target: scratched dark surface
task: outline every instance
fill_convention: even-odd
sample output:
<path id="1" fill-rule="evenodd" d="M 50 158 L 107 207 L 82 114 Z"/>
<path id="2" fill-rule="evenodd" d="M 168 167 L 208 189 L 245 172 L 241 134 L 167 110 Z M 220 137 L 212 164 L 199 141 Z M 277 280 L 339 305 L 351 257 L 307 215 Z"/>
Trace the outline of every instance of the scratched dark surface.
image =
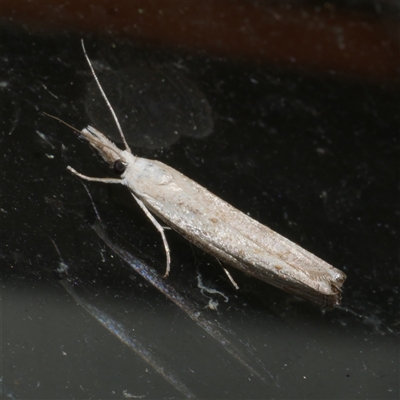
<path id="1" fill-rule="evenodd" d="M 1 214 L 1 397 L 19 399 L 230 398 L 399 399 L 399 109 L 399 44 L 393 29 L 399 11 L 395 3 L 341 2 L 339 7 L 300 1 L 296 7 L 227 1 L 225 25 L 215 17 L 218 2 L 205 2 L 207 8 L 195 11 L 184 2 L 174 6 L 137 4 L 130 26 L 114 22 L 124 9 L 105 2 L 72 10 L 61 2 L 55 5 L 32 2 L 26 11 L 4 3 L 0 37 Z M 95 88 L 80 46 L 81 36 L 121 121 L 133 151 L 143 157 L 158 159 L 175 168 L 240 209 L 348 274 L 341 307 L 327 312 L 231 269 L 240 290 L 234 290 L 217 262 L 169 230 L 167 234 L 172 254 L 172 272 L 167 282 L 160 279 L 166 263 L 160 237 L 124 188 L 87 182 L 91 199 L 80 181 L 66 170 L 67 164 L 90 176 L 115 177 L 104 162 L 72 130 L 40 114 L 47 111 L 80 129 L 90 123 L 117 140 L 110 116 Z M 264 16 L 278 23 L 273 29 L 256 30 Z M 293 26 L 313 32 L 309 39 L 297 35 Z M 271 46 L 281 36 L 279 51 Z M 94 29 L 96 17 L 103 25 Z M 91 197 L 101 219 L 96 218 Z"/>

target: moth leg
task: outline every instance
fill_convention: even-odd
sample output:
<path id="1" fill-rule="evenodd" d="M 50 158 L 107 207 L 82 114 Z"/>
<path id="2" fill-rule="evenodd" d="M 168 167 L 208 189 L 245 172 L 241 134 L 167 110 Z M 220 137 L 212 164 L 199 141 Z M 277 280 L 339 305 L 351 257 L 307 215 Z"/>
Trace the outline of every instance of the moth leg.
<path id="1" fill-rule="evenodd" d="M 239 287 L 237 283 L 235 281 L 231 275 L 228 270 L 223 267 L 223 269 L 224 271 L 231 283 L 237 291 L 239 288 Z"/>
<path id="2" fill-rule="evenodd" d="M 72 167 L 68 166 L 67 169 L 74 174 L 83 179 L 89 181 L 100 182 L 105 183 L 122 184 L 122 182 L 120 179 L 106 178 L 99 178 L 89 177 L 78 172 L 74 169 Z"/>
<path id="3" fill-rule="evenodd" d="M 168 243 L 164 233 L 164 229 L 149 211 L 142 201 L 138 198 L 132 193 L 131 193 L 134 198 L 138 204 L 142 209 L 146 215 L 154 225 L 161 235 L 163 242 L 165 250 L 166 256 L 166 271 L 163 277 L 165 278 L 169 276 L 170 270 L 170 265 L 171 261 L 170 256 L 170 251 Z"/>
<path id="4" fill-rule="evenodd" d="M 227 269 L 223 266 L 221 261 L 217 258 L 217 260 L 220 264 L 222 268 L 227 276 L 229 280 L 235 289 L 238 290 L 239 288 L 238 284 L 235 281 Z"/>

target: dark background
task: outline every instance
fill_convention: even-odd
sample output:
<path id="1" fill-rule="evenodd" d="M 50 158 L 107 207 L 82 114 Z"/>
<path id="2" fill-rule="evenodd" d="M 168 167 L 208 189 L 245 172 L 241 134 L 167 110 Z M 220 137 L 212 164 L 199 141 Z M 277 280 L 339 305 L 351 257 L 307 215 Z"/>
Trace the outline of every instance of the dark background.
<path id="1" fill-rule="evenodd" d="M 1 293 L 2 397 L 20 399 L 66 399 L 181 398 L 189 395 L 205 398 L 395 399 L 399 397 L 399 178 L 399 68 L 398 3 L 366 1 L 321 2 L 311 1 L 286 2 L 226 1 L 74 2 L 1 2 L 0 70 L 1 110 Z M 195 180 L 225 200 L 347 273 L 342 306 L 327 312 L 236 271 L 231 271 L 240 288 L 237 292 L 227 280 L 218 262 L 195 248 L 170 230 L 167 234 L 172 254 L 171 277 L 164 285 L 176 289 L 191 306 L 184 311 L 131 268 L 143 266 L 162 275 L 166 260 L 158 233 L 123 188 L 91 182 L 86 185 L 102 219 L 96 219 L 91 199 L 79 180 L 66 170 L 67 164 L 90 176 L 115 177 L 108 167 L 72 130 L 41 114 L 50 113 L 80 129 L 91 123 L 118 142 L 111 118 L 95 88 L 79 40 L 83 37 L 89 55 L 119 116 L 135 155 L 160 160 Z M 201 290 L 197 277 L 201 276 L 203 285 L 227 297 Z M 216 311 L 208 307 L 210 298 L 220 303 Z M 116 245 L 128 252 L 116 254 Z M 211 338 L 212 328 L 221 338 Z M 194 321 L 200 315 L 204 326 Z M 234 347 L 234 357 L 226 351 Z"/>

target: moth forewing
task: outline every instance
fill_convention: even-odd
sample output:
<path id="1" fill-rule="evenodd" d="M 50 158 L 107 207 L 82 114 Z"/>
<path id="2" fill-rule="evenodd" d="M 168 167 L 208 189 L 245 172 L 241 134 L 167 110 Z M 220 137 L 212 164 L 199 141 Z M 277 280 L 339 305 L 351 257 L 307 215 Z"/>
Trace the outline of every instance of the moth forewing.
<path id="1" fill-rule="evenodd" d="M 135 163 L 127 166 L 126 172 L 122 177 L 124 184 L 141 199 L 148 208 L 171 227 L 194 244 L 232 266 L 250 275 L 319 305 L 331 307 L 340 303 L 341 289 L 345 276 L 342 272 L 299 246 L 241 212 L 206 189 L 174 169 L 158 161 L 136 158 Z"/>

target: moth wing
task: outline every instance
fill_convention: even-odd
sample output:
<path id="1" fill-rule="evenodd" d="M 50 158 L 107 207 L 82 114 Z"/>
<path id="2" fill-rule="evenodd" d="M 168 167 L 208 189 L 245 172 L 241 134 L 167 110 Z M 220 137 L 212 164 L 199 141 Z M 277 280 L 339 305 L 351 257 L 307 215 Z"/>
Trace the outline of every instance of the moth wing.
<path id="1" fill-rule="evenodd" d="M 213 194 L 203 187 L 174 169 L 158 161 L 147 161 L 150 163 L 141 176 L 133 190 L 152 212 L 187 239 L 210 254 L 250 275 L 302 297 L 322 305 L 335 305 L 340 301 L 341 286 L 346 276 L 342 272 L 269 228 L 256 221 Z"/>

